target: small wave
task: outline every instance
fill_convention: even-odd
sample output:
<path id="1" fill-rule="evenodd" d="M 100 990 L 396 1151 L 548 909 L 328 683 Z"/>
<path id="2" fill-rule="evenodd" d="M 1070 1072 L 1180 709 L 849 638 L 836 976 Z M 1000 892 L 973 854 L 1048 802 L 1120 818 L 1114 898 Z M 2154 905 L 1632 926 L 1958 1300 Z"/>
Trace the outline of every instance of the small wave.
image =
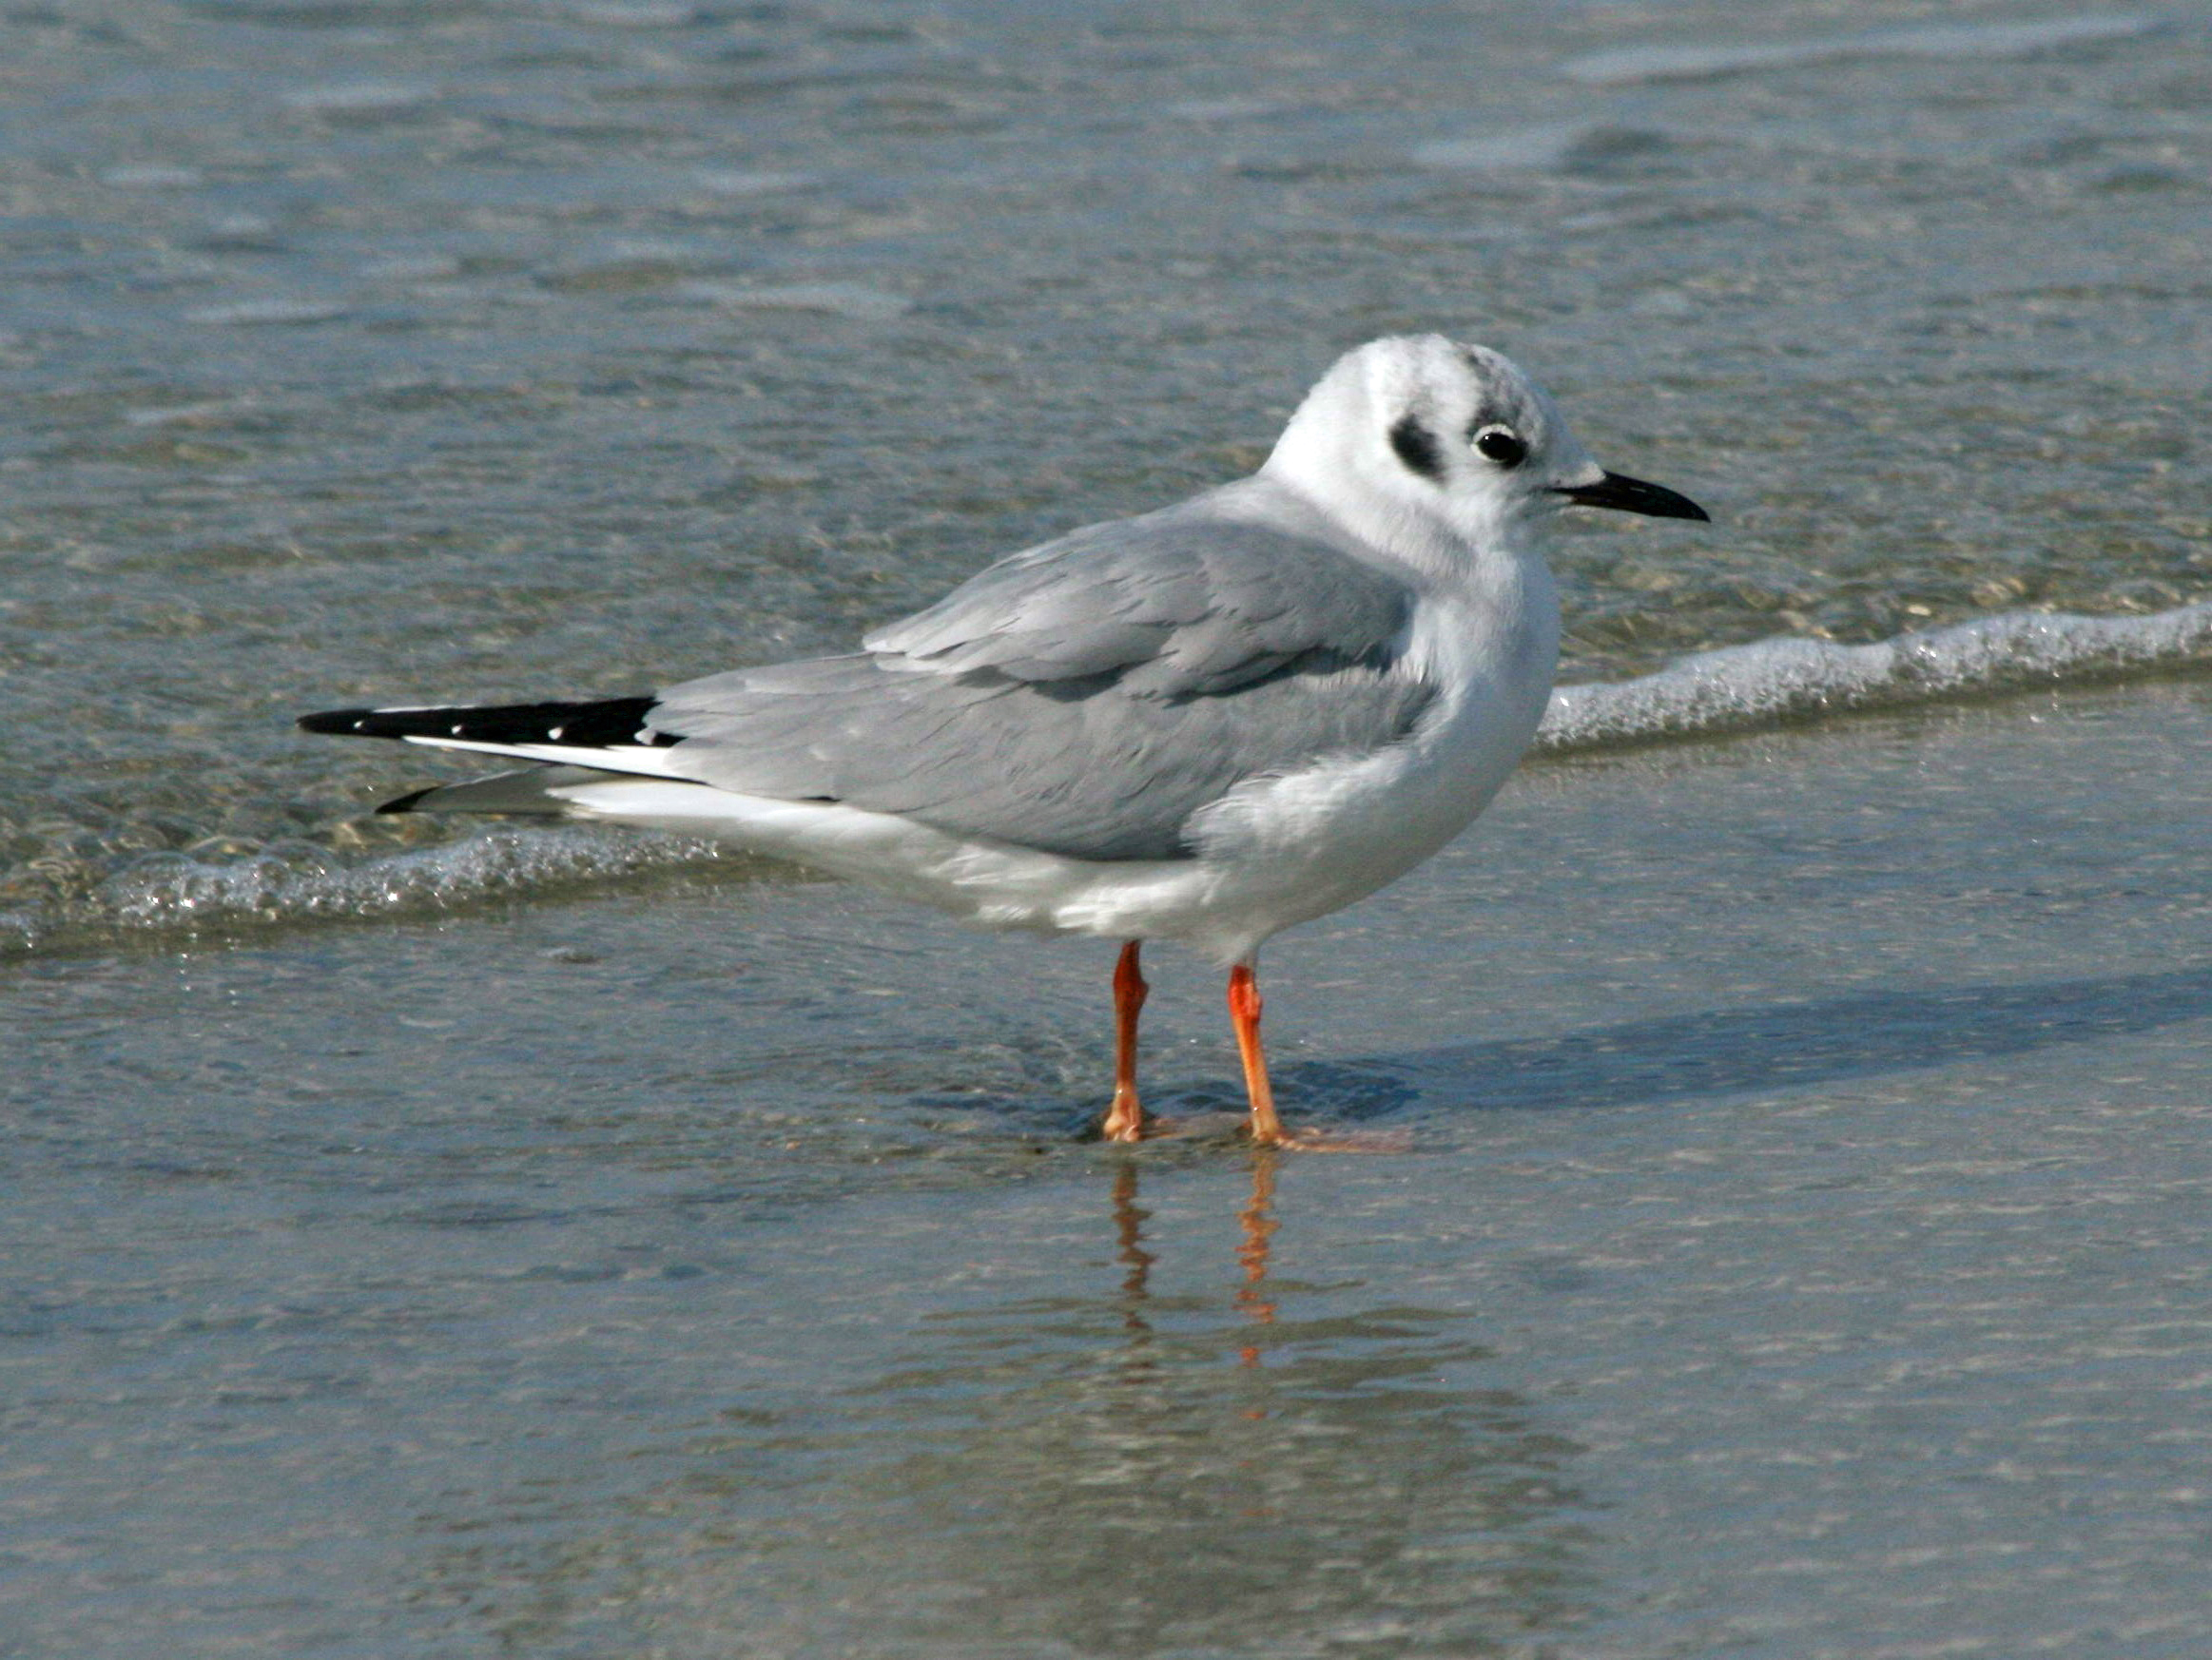
<path id="1" fill-rule="evenodd" d="M 204 174 L 198 168 L 170 164 L 148 163 L 121 164 L 105 169 L 98 175 L 99 181 L 112 188 L 134 190 L 163 190 L 197 188 L 205 183 Z"/>
<path id="2" fill-rule="evenodd" d="M 786 193 L 810 189 L 820 182 L 813 175 L 792 172 L 718 168 L 700 168 L 691 173 L 692 181 L 702 188 L 717 196 L 745 197 Z"/>
<path id="3" fill-rule="evenodd" d="M 436 89 L 420 84 L 364 81 L 333 85 L 298 87 L 279 93 L 279 101 L 287 108 L 303 113 L 330 117 L 368 117 L 410 113 L 431 101 Z"/>
<path id="4" fill-rule="evenodd" d="M 852 283 L 833 281 L 764 286 L 700 280 L 680 283 L 675 291 L 684 298 L 721 306 L 744 309 L 820 312 L 863 320 L 889 320 L 912 310 L 912 302 L 902 297 Z"/>
<path id="5" fill-rule="evenodd" d="M 2017 57 L 2063 47 L 2104 43 L 2144 35 L 2160 27 L 2157 17 L 2107 14 L 2027 22 L 1911 27 L 1780 42 L 1683 47 L 1650 46 L 1627 48 L 1573 58 L 1559 68 L 1564 77 L 1587 85 L 1603 86 L 1712 78 L 1775 68 L 1792 68 L 1843 61 L 1888 58 Z"/>
<path id="6" fill-rule="evenodd" d="M 276 297 L 241 300 L 189 309 L 184 315 L 186 321 L 197 324 L 226 327 L 299 326 L 334 320 L 346 317 L 349 307 L 335 301 Z"/>
<path id="7" fill-rule="evenodd" d="M 1541 752 L 1561 753 L 1737 731 L 1854 711 L 1899 707 L 1956 697 L 2010 692 L 2035 686 L 2112 679 L 2212 660 L 2212 601 L 2145 616 L 2090 617 L 2059 613 L 2010 612 L 1868 645 L 1847 646 L 1792 636 L 1700 653 L 1651 675 L 1621 683 L 1569 685 L 1556 688 L 1537 743 Z"/>
<path id="8" fill-rule="evenodd" d="M 431 913 L 572 883 L 597 883 L 743 856 L 706 840 L 617 829 L 486 823 L 459 841 L 352 862 L 327 848 L 304 841 L 273 842 L 226 859 L 161 852 L 139 858 L 57 917 L 0 913 L 0 955 L 149 936 L 220 934 L 320 918 L 370 918 Z"/>
<path id="9" fill-rule="evenodd" d="M 1440 171 L 1550 171 L 1589 167 L 1645 157 L 1668 149 L 1671 141 L 1662 133 L 1649 129 L 1591 124 L 1551 124 L 1467 138 L 1418 145 L 1410 153 L 1415 165 Z"/>
<path id="10" fill-rule="evenodd" d="M 646 29 L 687 27 L 699 21 L 700 10 L 687 0 L 569 0 L 556 10 L 578 22 L 611 28 Z"/>

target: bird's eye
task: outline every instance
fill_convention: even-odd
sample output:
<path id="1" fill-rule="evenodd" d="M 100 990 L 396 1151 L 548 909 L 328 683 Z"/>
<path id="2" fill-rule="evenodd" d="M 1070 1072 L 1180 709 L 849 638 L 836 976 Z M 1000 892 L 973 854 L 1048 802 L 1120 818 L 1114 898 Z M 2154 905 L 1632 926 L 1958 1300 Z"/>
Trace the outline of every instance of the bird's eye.
<path id="1" fill-rule="evenodd" d="M 1484 428 L 1475 434 L 1472 441 L 1476 451 L 1485 458 L 1504 468 L 1517 467 L 1526 458 L 1526 444 L 1507 427 L 1494 425 Z"/>

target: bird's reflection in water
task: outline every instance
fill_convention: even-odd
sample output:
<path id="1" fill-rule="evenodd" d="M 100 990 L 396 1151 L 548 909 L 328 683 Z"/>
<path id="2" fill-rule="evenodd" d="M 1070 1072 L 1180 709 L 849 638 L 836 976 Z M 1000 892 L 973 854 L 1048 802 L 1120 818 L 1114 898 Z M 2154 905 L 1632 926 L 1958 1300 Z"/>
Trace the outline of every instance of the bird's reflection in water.
<path id="1" fill-rule="evenodd" d="M 1235 1292 L 1234 1303 L 1252 1322 L 1265 1326 L 1273 1321 L 1276 1306 L 1265 1294 L 1270 1242 L 1278 1226 L 1271 1213 L 1275 1188 L 1277 1151 L 1262 1147 L 1253 1150 L 1252 1186 L 1250 1201 L 1239 1213 L 1242 1237 L 1236 1254 L 1244 1271 L 1244 1283 Z M 1240 1364 L 1254 1368 L 1261 1362 L 1258 1343 L 1246 1343 L 1239 1348 Z"/>
<path id="2" fill-rule="evenodd" d="M 1278 1226 L 1271 1213 L 1276 1183 L 1277 1150 L 1260 1147 L 1252 1153 L 1252 1185 L 1248 1203 L 1237 1212 L 1242 1236 L 1235 1251 L 1243 1279 L 1233 1294 L 1233 1304 L 1251 1322 L 1264 1326 L 1273 1321 L 1276 1306 L 1266 1291 L 1270 1242 Z M 1158 1258 L 1145 1246 L 1144 1225 L 1153 1214 L 1138 1204 L 1138 1167 L 1133 1158 L 1118 1163 L 1112 1188 L 1113 1216 L 1116 1236 L 1116 1260 L 1127 1268 L 1119 1287 L 1123 1328 L 1135 1338 L 1151 1336 L 1152 1328 L 1145 1315 L 1150 1270 Z M 1256 1342 L 1245 1342 L 1237 1350 L 1239 1365 L 1256 1368 L 1261 1362 L 1261 1346 Z M 1133 1343 L 1128 1360 L 1138 1366 L 1147 1362 L 1143 1344 Z M 1265 1416 L 1254 1408 L 1247 1416 Z"/>
<path id="3" fill-rule="evenodd" d="M 1582 1608 L 1576 1499 L 1562 1477 L 1574 1447 L 1542 1430 L 1517 1396 L 1481 1382 L 1484 1351 L 1466 1337 L 1464 1316 L 1371 1297 L 1360 1284 L 1313 1285 L 1275 1277 L 1271 1260 L 1285 1229 L 1283 1156 L 1258 1148 L 1223 1196 L 1211 1170 L 1149 1169 L 1142 1155 L 1116 1159 L 1109 1182 L 1111 1290 L 969 1311 L 940 1323 L 935 1358 L 885 1380 L 902 1455 L 867 1475 L 868 1509 L 903 1514 L 902 1576 L 929 1575 L 929 1597 L 905 1600 L 893 1618 L 912 1642 L 944 1649 L 1038 1643 L 1085 1653 L 1139 1654 L 1179 1646 L 1232 1654 L 1352 1641 L 1383 1623 L 1394 1631 L 1390 1653 L 1464 1652 L 1574 1623 Z M 1190 1202 L 1195 1189 L 1229 1198 L 1235 1223 L 1232 1267 L 1218 1257 Z M 1148 1180 L 1163 1188 L 1164 1220 L 1144 1200 Z"/>
<path id="4" fill-rule="evenodd" d="M 1118 1242 L 1117 1260 L 1128 1267 L 1120 1288 L 1124 1328 L 1135 1334 L 1149 1334 L 1150 1328 L 1144 1317 L 1150 1268 L 1157 1259 L 1143 1246 L 1143 1225 L 1152 1214 L 1137 1205 L 1137 1171 L 1133 1160 L 1124 1159 L 1117 1168 L 1113 1189 L 1113 1212 Z"/>
<path id="5" fill-rule="evenodd" d="M 1464 1314 L 1398 1302 L 1353 1279 L 1319 1285 L 1281 1272 L 1287 1244 L 1324 1261 L 1341 1255 L 1342 1218 L 1299 1215 L 1298 1160 L 1260 1150 L 1233 1171 L 1118 1156 L 1104 1186 L 1096 1256 L 1058 1239 L 1027 1282 L 1059 1284 L 1055 1294 L 985 1303 L 912 1322 L 867 1382 L 814 1397 L 772 1425 L 719 1438 L 640 1501 L 637 1536 L 605 1541 L 600 1556 L 635 1561 L 634 1595 L 656 1610 L 654 1629 L 746 1633 L 731 1650 L 831 1652 L 859 1657 L 987 1653 L 1267 1655 L 1347 1651 L 1462 1656 L 1519 1648 L 1579 1624 L 1591 1605 L 1586 1526 L 1570 1474 L 1580 1450 L 1495 1376 Z"/>

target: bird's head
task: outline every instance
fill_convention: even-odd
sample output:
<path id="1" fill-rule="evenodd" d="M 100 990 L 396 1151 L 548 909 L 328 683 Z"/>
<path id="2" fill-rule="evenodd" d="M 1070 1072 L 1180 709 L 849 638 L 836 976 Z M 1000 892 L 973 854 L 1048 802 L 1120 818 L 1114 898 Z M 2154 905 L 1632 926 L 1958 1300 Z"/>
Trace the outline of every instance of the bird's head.
<path id="1" fill-rule="evenodd" d="M 1482 546 L 1569 505 L 1603 507 L 1663 517 L 1707 520 L 1703 509 L 1671 490 L 1607 472 L 1589 458 L 1548 395 L 1507 357 L 1494 351 L 1432 336 L 1382 338 L 1338 358 L 1296 411 L 1263 471 L 1334 511 L 1365 533 L 1392 545 L 1426 539 L 1440 523 L 1461 541 Z"/>

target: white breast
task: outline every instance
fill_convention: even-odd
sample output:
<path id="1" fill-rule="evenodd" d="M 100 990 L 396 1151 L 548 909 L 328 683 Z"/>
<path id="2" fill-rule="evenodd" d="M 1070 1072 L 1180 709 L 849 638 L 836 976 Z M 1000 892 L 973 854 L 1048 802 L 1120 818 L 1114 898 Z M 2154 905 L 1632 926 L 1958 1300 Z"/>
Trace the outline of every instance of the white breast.
<path id="1" fill-rule="evenodd" d="M 1337 757 L 1301 772 L 1242 784 L 1193 820 L 1203 862 L 1218 874 L 1206 905 L 1157 929 L 1233 958 L 1281 928 L 1334 911 L 1395 879 L 1448 843 L 1482 811 L 1510 774 L 1537 729 L 1547 703 L 1557 658 L 1559 623 L 1556 590 L 1540 557 L 1499 561 L 1490 581 L 1448 596 L 1424 599 L 1403 661 L 1441 691 L 1411 739 L 1372 755 Z"/>

